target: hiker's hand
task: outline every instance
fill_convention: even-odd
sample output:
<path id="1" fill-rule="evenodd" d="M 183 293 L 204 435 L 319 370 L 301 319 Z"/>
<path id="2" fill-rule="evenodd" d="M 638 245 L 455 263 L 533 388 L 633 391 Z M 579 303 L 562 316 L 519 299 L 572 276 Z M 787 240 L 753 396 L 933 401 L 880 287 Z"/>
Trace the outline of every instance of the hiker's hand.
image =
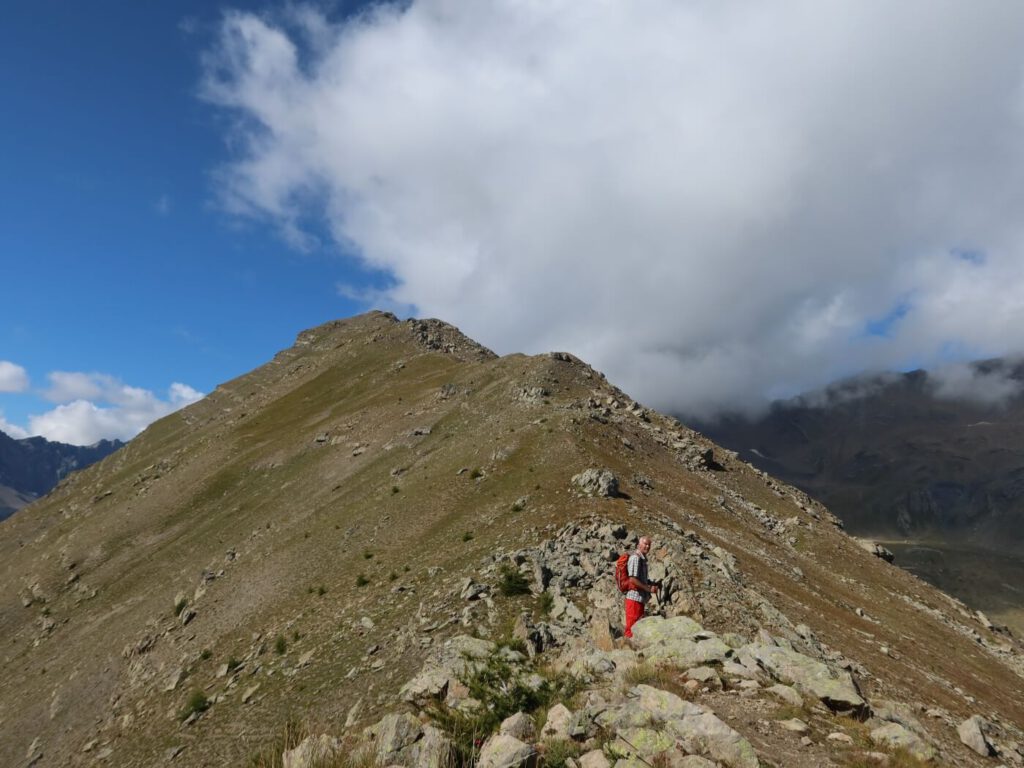
<path id="1" fill-rule="evenodd" d="M 659 585 L 655 584 L 653 584 L 649 586 L 649 592 L 653 594 L 656 594 L 659 590 Z"/>

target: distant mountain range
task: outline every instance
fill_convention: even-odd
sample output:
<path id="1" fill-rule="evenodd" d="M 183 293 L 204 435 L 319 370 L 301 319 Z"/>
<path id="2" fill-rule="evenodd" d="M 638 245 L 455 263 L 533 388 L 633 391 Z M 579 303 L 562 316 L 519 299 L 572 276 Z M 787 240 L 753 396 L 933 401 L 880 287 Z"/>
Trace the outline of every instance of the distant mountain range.
<path id="1" fill-rule="evenodd" d="M 895 563 L 962 599 L 1019 627 L 1024 625 L 1024 398 L 1024 364 L 998 359 L 975 363 L 953 373 L 884 374 L 847 380 L 818 393 L 775 404 L 765 417 L 753 421 L 736 418 L 713 424 L 694 425 L 717 442 L 732 449 L 751 464 L 798 487 L 823 502 L 843 520 L 850 533 L 880 540 L 897 555 Z"/>
<path id="2" fill-rule="evenodd" d="M 738 451 L 743 459 L 819 498 L 842 518 L 852 533 L 871 536 L 937 540 L 1024 555 L 1024 397 L 1019 393 L 1024 381 L 1024 364 L 998 359 L 971 364 L 960 377 L 961 386 L 952 389 L 948 378 L 922 371 L 854 378 L 832 386 L 823 392 L 777 403 L 765 417 L 752 421 L 736 418 L 699 426 L 712 440 Z M 975 395 L 984 399 L 971 399 L 971 382 L 976 383 Z"/>
<path id="3" fill-rule="evenodd" d="M 124 445 L 120 440 L 102 440 L 90 446 L 76 446 L 47 440 L 41 437 L 14 439 L 0 431 L 0 520 L 5 519 L 18 510 L 52 490 L 60 481 L 73 471 L 84 468 L 104 458 Z"/>

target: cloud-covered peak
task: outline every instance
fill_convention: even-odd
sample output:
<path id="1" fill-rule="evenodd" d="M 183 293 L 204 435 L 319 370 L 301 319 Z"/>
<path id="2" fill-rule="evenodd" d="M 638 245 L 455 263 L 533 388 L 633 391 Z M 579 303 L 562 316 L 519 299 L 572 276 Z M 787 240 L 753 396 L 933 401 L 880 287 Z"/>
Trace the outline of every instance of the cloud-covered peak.
<path id="1" fill-rule="evenodd" d="M 497 351 L 571 349 L 650 404 L 691 414 L 759 407 L 770 398 L 806 391 L 858 370 L 898 368 L 912 359 L 929 368 L 955 347 L 976 358 L 1024 347 L 1024 155 L 1024 5 L 864 1 L 756 4 L 663 1 L 598 3 L 418 0 L 379 7 L 340 25 L 305 7 L 276 18 L 229 12 L 218 45 L 207 56 L 203 96 L 239 116 L 232 142 L 242 150 L 218 176 L 224 199 L 234 212 L 273 218 L 299 247 L 312 242 L 302 223 L 320 215 L 337 243 L 392 279 L 380 294 L 389 305 L 447 319 Z"/>

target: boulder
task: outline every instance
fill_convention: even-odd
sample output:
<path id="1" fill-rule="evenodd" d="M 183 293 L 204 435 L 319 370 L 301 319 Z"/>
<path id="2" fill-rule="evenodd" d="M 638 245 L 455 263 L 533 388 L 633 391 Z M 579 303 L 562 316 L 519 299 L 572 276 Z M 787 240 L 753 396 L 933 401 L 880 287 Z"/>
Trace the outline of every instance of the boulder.
<path id="1" fill-rule="evenodd" d="M 902 749 L 915 758 L 927 762 L 934 760 L 937 756 L 936 750 L 919 736 L 898 723 L 890 722 L 883 726 L 872 730 L 869 735 L 874 744 L 892 749 Z"/>
<path id="2" fill-rule="evenodd" d="M 993 754 L 993 748 L 983 732 L 988 723 L 979 715 L 975 715 L 961 722 L 957 730 L 961 742 L 980 755 L 987 756 Z"/>
<path id="3" fill-rule="evenodd" d="M 877 542 L 863 539 L 857 539 L 857 544 L 863 549 L 873 555 L 890 563 L 894 562 L 895 556 L 892 552 Z"/>
<path id="4" fill-rule="evenodd" d="M 867 713 L 867 704 L 861 696 L 849 672 L 833 672 L 824 664 L 788 648 L 775 645 L 755 644 L 742 647 L 740 655 L 752 658 L 775 679 L 793 686 L 799 693 L 819 699 L 833 711 L 858 716 Z"/>
<path id="5" fill-rule="evenodd" d="M 601 749 L 594 749 L 584 754 L 577 759 L 581 768 L 611 768 L 610 762 Z"/>
<path id="6" fill-rule="evenodd" d="M 432 700 L 444 700 L 448 691 L 450 680 L 449 673 L 437 667 L 431 666 L 425 666 L 420 673 L 401 688 L 399 693 L 401 700 L 421 706 L 425 706 Z"/>
<path id="7" fill-rule="evenodd" d="M 423 726 L 421 738 L 408 750 L 408 759 L 406 764 L 411 768 L 450 768 L 456 764 L 456 754 L 453 744 L 443 732 L 434 726 L 428 724 Z"/>
<path id="8" fill-rule="evenodd" d="M 618 481 L 615 475 L 607 469 L 590 468 L 572 477 L 572 483 L 582 495 L 610 498 L 617 497 L 619 493 Z"/>
<path id="9" fill-rule="evenodd" d="M 787 704 L 796 707 L 802 707 L 804 703 L 802 696 L 793 688 L 788 685 L 777 684 L 765 689 L 769 692 Z"/>
<path id="10" fill-rule="evenodd" d="M 341 752 L 341 744 L 339 740 L 324 734 L 317 736 L 309 736 L 293 749 L 284 751 L 282 755 L 282 768 L 312 768 L 335 758 Z"/>
<path id="11" fill-rule="evenodd" d="M 519 712 L 503 720 L 499 729 L 499 733 L 511 736 L 525 742 L 532 741 L 535 735 L 535 726 L 531 717 L 523 712 Z"/>
<path id="12" fill-rule="evenodd" d="M 481 750 L 477 763 L 477 768 L 535 768 L 537 764 L 537 752 L 534 747 L 511 736 L 499 733 L 488 738 Z"/>
<path id="13" fill-rule="evenodd" d="M 562 739 L 570 739 L 570 726 L 573 721 L 573 713 L 560 702 L 549 709 L 546 721 L 541 731 L 541 737 L 545 739 L 553 738 Z"/>
<path id="14" fill-rule="evenodd" d="M 408 751 L 422 735 L 423 727 L 417 718 L 408 713 L 387 715 L 379 722 L 365 729 L 364 736 L 373 744 L 373 750 L 377 763 L 384 766 L 407 763 Z"/>

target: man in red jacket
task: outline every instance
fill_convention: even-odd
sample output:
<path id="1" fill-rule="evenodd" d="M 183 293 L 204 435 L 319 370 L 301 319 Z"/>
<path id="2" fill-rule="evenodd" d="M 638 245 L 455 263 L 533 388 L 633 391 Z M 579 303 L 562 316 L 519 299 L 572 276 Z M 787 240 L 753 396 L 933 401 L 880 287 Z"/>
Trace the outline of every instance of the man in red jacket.
<path id="1" fill-rule="evenodd" d="M 627 575 L 630 588 L 625 597 L 625 638 L 632 638 L 632 627 L 638 620 L 644 616 L 646 604 L 652 594 L 656 594 L 659 587 L 648 580 L 647 555 L 651 547 L 651 539 L 645 536 L 640 538 L 635 552 L 631 554 L 627 562 Z"/>

